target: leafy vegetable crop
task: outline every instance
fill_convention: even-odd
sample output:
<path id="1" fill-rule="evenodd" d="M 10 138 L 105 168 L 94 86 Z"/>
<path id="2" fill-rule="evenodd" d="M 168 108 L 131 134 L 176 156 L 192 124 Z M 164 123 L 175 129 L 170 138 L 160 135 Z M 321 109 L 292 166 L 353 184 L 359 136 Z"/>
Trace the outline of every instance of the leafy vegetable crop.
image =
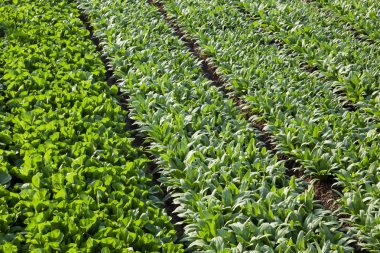
<path id="1" fill-rule="evenodd" d="M 242 1 L 228 1 L 235 2 L 241 8 L 246 10 L 252 17 L 258 25 L 268 31 L 272 31 L 276 39 L 286 43 L 288 48 L 300 54 L 309 66 L 318 68 L 323 76 L 332 81 L 331 84 L 338 93 L 343 91 L 347 99 L 357 104 L 362 111 L 375 116 L 379 120 L 380 113 L 379 109 L 380 95 L 380 88 L 379 84 L 380 76 L 378 67 L 380 53 L 379 46 L 368 41 L 359 40 L 355 37 L 353 31 L 347 28 L 347 21 L 340 19 L 326 11 L 323 11 L 314 4 L 308 4 L 301 0 L 295 0 L 286 2 L 274 0 L 268 1 L 259 1 L 246 0 Z"/>
<path id="2" fill-rule="evenodd" d="M 318 0 L 307 3 L 301 0 L 206 0 L 162 0 L 167 17 L 146 0 L 0 0 L 0 252 L 160 252 L 164 253 L 197 252 L 239 253 L 246 252 L 353 252 L 352 242 L 376 253 L 380 247 L 379 161 L 380 145 L 379 97 L 378 1 Z M 313 184 L 289 175 L 284 160 L 266 149 L 261 134 L 240 113 L 233 102 L 207 79 L 199 62 L 169 26 L 173 18 L 199 45 L 207 59 L 226 81 L 229 90 L 246 102 L 245 108 L 254 113 L 253 120 L 266 124 L 264 130 L 272 134 L 278 153 L 298 162 L 307 177 L 322 180 L 334 179 L 341 192 L 339 219 L 314 199 Z M 118 80 L 118 85 L 107 86 L 104 66 L 78 13 L 78 8 L 88 16 L 102 50 Z M 162 204 L 171 197 L 184 226 L 184 236 L 178 239 Z M 143 149 L 134 147 L 131 131 L 126 128 L 125 117 L 133 118 L 149 144 Z M 154 156 L 161 185 L 169 191 L 168 197 L 153 183 L 146 151 Z M 129 98 L 129 115 L 117 104 L 119 90 Z M 346 104 L 354 103 L 358 110 L 347 110 Z"/>
<path id="3" fill-rule="evenodd" d="M 339 14 L 339 18 L 347 22 L 355 28 L 358 33 L 365 35 L 364 38 L 369 37 L 369 38 L 377 41 L 380 37 L 380 5 L 378 1 L 374 0 L 359 1 L 357 0 L 319 0 L 315 1 L 322 6 L 327 11 Z"/>
<path id="4" fill-rule="evenodd" d="M 173 34 L 156 8 L 144 1 L 132 0 L 101 1 L 97 0 L 79 0 L 80 6 L 90 18 L 95 29 L 95 35 L 101 39 L 105 54 L 110 58 L 115 72 L 120 77 L 120 86 L 130 97 L 130 103 L 134 118 L 151 143 L 150 152 L 156 156 L 161 176 L 160 180 L 169 190 L 175 202 L 179 206 L 176 210 L 185 221 L 185 232 L 182 241 L 188 245 L 188 252 L 352 252 L 352 248 L 348 246 L 350 240 L 343 232 L 335 217 L 313 200 L 312 187 L 305 189 L 306 185 L 293 177 L 289 178 L 282 162 L 270 154 L 257 139 L 258 135 L 237 111 L 231 100 L 223 98 L 222 94 L 203 77 L 199 63 L 191 55 L 184 44 Z"/>
<path id="5" fill-rule="evenodd" d="M 256 120 L 263 120 L 267 122 L 266 130 L 273 134 L 279 151 L 293 158 L 301 164 L 307 175 L 323 180 L 334 177 L 338 185 L 343 188 L 340 211 L 349 215 L 345 222 L 351 226 L 350 231 L 354 236 L 358 236 L 363 247 L 374 250 L 379 247 L 378 234 L 378 190 L 379 150 L 380 136 L 378 131 L 379 125 L 376 119 L 358 111 L 352 112 L 343 108 L 341 102 L 331 89 L 331 83 L 321 80 L 318 72 L 310 73 L 301 69 L 300 64 L 303 58 L 296 54 L 290 55 L 286 45 L 282 48 L 275 45 L 276 37 L 258 24 L 260 20 L 254 20 L 237 9 L 237 1 L 229 0 L 199 1 L 187 0 L 183 1 L 165 0 L 166 9 L 170 17 L 176 19 L 190 35 L 194 37 L 213 63 L 218 67 L 217 71 L 226 78 L 231 89 L 246 100 L 248 106 L 257 116 Z"/>
<path id="6" fill-rule="evenodd" d="M 182 245 L 174 244 L 175 231 L 158 198 L 162 195 L 159 188 L 152 184 L 150 175 L 146 173 L 148 159 L 132 146 L 132 140 L 125 128 L 124 120 L 126 115 L 116 101 L 117 86 L 109 88 L 105 82 L 105 69 L 88 37 L 89 33 L 80 22 L 75 5 L 64 1 L 44 0 L 38 1 L 0 1 L 0 25 L 2 33 L 0 42 L 0 252 L 182 252 Z"/>

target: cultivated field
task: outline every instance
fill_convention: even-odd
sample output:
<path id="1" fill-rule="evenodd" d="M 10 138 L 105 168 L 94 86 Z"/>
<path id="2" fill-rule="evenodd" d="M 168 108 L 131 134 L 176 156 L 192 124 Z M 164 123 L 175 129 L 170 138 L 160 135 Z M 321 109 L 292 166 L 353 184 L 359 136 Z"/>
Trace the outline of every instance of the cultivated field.
<path id="1" fill-rule="evenodd" d="M 284 252 L 380 252 L 380 2 L 374 0 L 63 0 L 0 0 L 0 252 L 160 252 L 164 253 L 201 252 L 207 253 Z"/>

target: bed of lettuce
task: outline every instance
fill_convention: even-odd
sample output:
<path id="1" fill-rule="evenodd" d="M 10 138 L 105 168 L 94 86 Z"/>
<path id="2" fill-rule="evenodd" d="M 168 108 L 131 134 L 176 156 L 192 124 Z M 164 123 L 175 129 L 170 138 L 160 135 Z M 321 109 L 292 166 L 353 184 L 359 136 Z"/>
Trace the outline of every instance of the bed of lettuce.
<path id="1" fill-rule="evenodd" d="M 132 139 L 125 123 L 126 114 L 117 102 L 117 86 L 109 87 L 105 81 L 105 69 L 89 37 L 89 33 L 81 22 L 75 5 L 66 1 L 39 0 L 0 1 L 0 234 L 0 252 L 182 252 L 182 245 L 175 244 L 175 231 L 159 200 L 162 195 L 160 188 L 152 183 L 151 175 L 145 171 L 149 160 L 137 149 L 132 146 Z"/>

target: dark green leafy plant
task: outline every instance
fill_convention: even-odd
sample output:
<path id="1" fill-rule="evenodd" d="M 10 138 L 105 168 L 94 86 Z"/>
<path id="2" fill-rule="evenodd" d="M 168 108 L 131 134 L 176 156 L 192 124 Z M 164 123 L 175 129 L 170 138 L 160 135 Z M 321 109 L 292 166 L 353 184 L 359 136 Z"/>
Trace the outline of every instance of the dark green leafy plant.
<path id="1" fill-rule="evenodd" d="M 148 159 L 132 146 L 132 140 L 124 122 L 126 115 L 117 102 L 118 87 L 105 84 L 105 70 L 92 42 L 88 38 L 89 33 L 81 22 L 75 5 L 66 1 L 40 1 L 14 0 L 0 3 L 0 28 L 5 33 L 0 38 L 0 225 L 0 252 L 183 252 L 182 245 L 174 243 L 175 232 L 168 216 L 163 210 L 161 201 L 162 193 L 158 187 L 153 185 L 151 176 L 147 171 Z"/>
<path id="2" fill-rule="evenodd" d="M 187 1 L 164 0 L 169 17 L 177 20 L 189 34 L 195 38 L 204 52 L 216 66 L 218 71 L 228 82 L 230 89 L 247 102 L 246 108 L 259 115 L 257 118 L 267 123 L 266 130 L 274 136 L 277 150 L 299 162 L 307 175 L 323 180 L 334 177 L 337 181 L 336 185 L 343 187 L 340 213 L 349 213 L 350 218 L 345 221 L 350 226 L 354 227 L 351 232 L 365 248 L 376 250 L 378 237 L 374 229 L 378 223 L 376 211 L 378 207 L 377 197 L 372 191 L 379 182 L 377 175 L 380 142 L 378 112 L 378 63 L 378 50 L 375 45 L 369 45 L 352 38 L 349 31 L 343 31 L 341 21 L 321 15 L 313 4 L 309 4 L 302 1 L 259 1 L 243 0 Z M 343 90 L 351 89 L 349 99 L 358 103 L 359 111 L 349 111 L 342 106 L 348 99 L 341 100 L 334 92 L 337 82 Z M 354 209 L 347 204 L 348 199 L 354 199 L 358 192 L 367 199 Z M 321 70 L 315 71 L 302 68 L 306 61 L 311 67 L 316 66 Z M 370 217 L 365 224 L 363 217 Z"/>
<path id="3" fill-rule="evenodd" d="M 330 212 L 322 209 L 314 200 L 313 190 L 295 179 L 287 177 L 283 162 L 277 161 L 277 157 L 270 154 L 257 139 L 258 134 L 236 109 L 231 100 L 225 99 L 222 94 L 203 77 L 199 63 L 190 54 L 183 43 L 175 36 L 155 7 L 143 1 L 118 1 L 79 0 L 80 6 L 90 18 L 97 37 L 101 39 L 104 49 L 103 53 L 111 59 L 112 66 L 121 81 L 120 88 L 128 93 L 133 116 L 142 131 L 151 143 L 150 152 L 156 156 L 161 175 L 160 180 L 169 190 L 174 202 L 178 206 L 175 212 L 184 219 L 185 231 L 182 241 L 187 244 L 189 252 L 316 252 L 322 251 L 341 252 L 351 252 L 350 241 L 341 230 L 338 222 Z"/>

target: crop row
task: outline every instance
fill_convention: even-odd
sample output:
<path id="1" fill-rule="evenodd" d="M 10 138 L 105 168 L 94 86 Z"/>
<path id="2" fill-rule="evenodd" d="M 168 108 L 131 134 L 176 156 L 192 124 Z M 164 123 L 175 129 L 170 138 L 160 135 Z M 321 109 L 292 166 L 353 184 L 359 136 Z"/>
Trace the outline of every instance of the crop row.
<path id="1" fill-rule="evenodd" d="M 279 48 L 274 44 L 272 35 L 259 27 L 257 22 L 253 22 L 234 7 L 234 1 L 226 0 L 203 1 L 187 0 L 164 0 L 166 9 L 171 18 L 176 19 L 190 35 L 194 37 L 205 53 L 217 67 L 217 72 L 225 77 L 234 92 L 245 99 L 249 108 L 258 115 L 256 120 L 265 120 L 267 124 L 266 129 L 275 137 L 278 150 L 298 161 L 302 166 L 306 174 L 323 179 L 334 177 L 338 184 L 343 189 L 340 212 L 349 214 L 345 221 L 350 225 L 352 234 L 359 237 L 361 245 L 369 249 L 376 249 L 380 245 L 377 237 L 379 224 L 378 213 L 380 206 L 377 200 L 379 192 L 378 160 L 380 137 L 377 131 L 378 126 L 357 111 L 351 112 L 344 109 L 330 88 L 330 83 L 322 81 L 314 74 L 299 69 L 300 56 L 295 55 L 289 56 L 287 48 Z"/>
<path id="2" fill-rule="evenodd" d="M 379 107 L 380 95 L 380 85 L 379 87 L 380 73 L 378 67 L 380 63 L 380 51 L 377 44 L 365 43 L 356 39 L 351 31 L 346 28 L 346 21 L 337 18 L 333 15 L 328 15 L 313 4 L 308 4 L 301 0 L 294 0 L 286 2 L 276 0 L 266 1 L 259 1 L 245 0 L 243 1 L 230 1 L 231 3 L 244 9 L 251 14 L 257 25 L 273 33 L 276 38 L 287 44 L 290 49 L 302 55 L 309 66 L 318 68 L 332 83 L 335 90 L 344 92 L 349 100 L 356 104 L 368 113 L 373 114 L 378 120 L 380 115 Z"/>
<path id="3" fill-rule="evenodd" d="M 160 189 L 152 184 L 151 175 L 146 172 L 148 159 L 132 146 L 132 140 L 124 122 L 126 115 L 116 101 L 117 86 L 108 87 L 105 81 L 105 69 L 88 37 L 89 33 L 78 18 L 75 5 L 62 0 L 38 0 L 0 1 L 0 22 L 3 34 L 0 39 L 0 252 L 182 252 L 182 245 L 174 245 L 175 232 L 169 218 L 160 206 Z"/>
<path id="4" fill-rule="evenodd" d="M 94 34 L 101 39 L 105 55 L 110 58 L 115 73 L 120 79 L 120 86 L 130 97 L 130 103 L 133 116 L 151 143 L 150 152 L 157 157 L 162 184 L 167 186 L 178 207 L 176 211 L 184 219 L 185 231 L 182 241 L 187 244 L 189 252 L 245 252 L 249 251 L 272 252 L 318 252 L 322 250 L 334 252 L 352 252 L 352 248 L 347 245 L 351 242 L 340 230 L 340 225 L 329 211 L 323 210 L 313 199 L 312 186 L 305 190 L 305 184 L 287 176 L 284 165 L 268 152 L 258 140 L 259 135 L 239 113 L 231 100 L 226 99 L 202 74 L 200 64 L 191 54 L 168 26 L 156 8 L 145 1 L 133 0 L 102 1 L 98 0 L 79 0 L 80 6 L 89 17 L 95 30 Z"/>
<path id="5" fill-rule="evenodd" d="M 378 1 L 374 0 L 367 0 L 363 1 L 357 0 L 316 0 L 325 9 L 339 14 L 341 19 L 353 26 L 358 32 L 367 36 L 371 39 L 378 41 L 380 38 L 380 5 Z"/>

